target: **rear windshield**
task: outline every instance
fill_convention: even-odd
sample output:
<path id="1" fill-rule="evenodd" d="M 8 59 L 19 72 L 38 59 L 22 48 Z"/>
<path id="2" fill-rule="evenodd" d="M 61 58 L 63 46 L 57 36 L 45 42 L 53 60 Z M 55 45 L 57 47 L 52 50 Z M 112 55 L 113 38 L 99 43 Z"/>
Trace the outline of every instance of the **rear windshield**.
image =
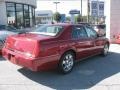
<path id="1" fill-rule="evenodd" d="M 45 25 L 41 26 L 36 28 L 36 29 L 29 33 L 31 33 L 38 34 L 51 36 L 55 36 L 60 32 L 63 30 L 63 26 L 57 25 Z"/>

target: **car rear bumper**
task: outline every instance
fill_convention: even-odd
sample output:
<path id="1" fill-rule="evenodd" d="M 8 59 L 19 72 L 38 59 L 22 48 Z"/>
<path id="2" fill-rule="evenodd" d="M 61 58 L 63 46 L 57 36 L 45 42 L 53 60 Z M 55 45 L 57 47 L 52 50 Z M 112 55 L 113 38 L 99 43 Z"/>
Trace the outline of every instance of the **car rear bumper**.
<path id="1" fill-rule="evenodd" d="M 37 68 L 34 63 L 34 59 L 27 58 L 23 58 L 25 57 L 19 54 L 18 56 L 18 54 L 16 55 L 17 54 L 5 48 L 3 48 L 2 53 L 3 57 L 8 60 L 14 64 L 24 67 L 25 67 L 33 71 L 37 71 Z"/>
<path id="2" fill-rule="evenodd" d="M 26 55 L 19 54 L 9 50 L 5 48 L 3 48 L 2 53 L 3 57 L 8 60 L 14 64 L 24 67 L 25 67 L 31 70 L 32 71 L 43 71 L 56 68 L 58 64 L 58 60 L 56 59 L 60 56 L 55 56 L 44 58 L 36 58 L 38 59 L 34 58 L 28 58 L 24 56 Z"/>

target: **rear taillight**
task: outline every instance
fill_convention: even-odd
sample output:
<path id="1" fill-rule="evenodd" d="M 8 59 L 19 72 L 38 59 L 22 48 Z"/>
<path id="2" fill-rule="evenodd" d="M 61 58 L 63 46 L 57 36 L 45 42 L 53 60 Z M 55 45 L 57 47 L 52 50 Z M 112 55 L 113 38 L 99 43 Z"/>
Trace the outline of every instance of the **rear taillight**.
<path id="1" fill-rule="evenodd" d="M 39 56 L 40 50 L 40 45 L 38 44 L 41 44 L 37 41 L 33 42 L 35 43 L 35 46 L 32 52 L 27 51 L 29 52 L 24 52 L 24 54 L 28 57 L 34 58 Z"/>
<path id="2" fill-rule="evenodd" d="M 35 47 L 32 54 L 33 54 L 34 57 L 38 57 L 40 53 L 40 47 L 41 49 L 39 41 L 36 41 Z"/>

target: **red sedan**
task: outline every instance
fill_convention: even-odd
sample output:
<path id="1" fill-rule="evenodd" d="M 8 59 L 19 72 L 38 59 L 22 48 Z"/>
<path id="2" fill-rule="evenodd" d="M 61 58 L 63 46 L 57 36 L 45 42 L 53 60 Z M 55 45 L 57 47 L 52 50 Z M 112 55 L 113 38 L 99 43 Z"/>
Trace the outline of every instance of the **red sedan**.
<path id="1" fill-rule="evenodd" d="M 25 67 L 26 67 L 31 70 L 34 71 L 48 70 L 58 68 L 61 72 L 65 74 L 70 72 L 73 68 L 76 61 L 79 61 L 84 59 L 88 57 L 96 55 L 101 54 L 105 56 L 108 54 L 109 48 L 109 40 L 104 37 L 99 36 L 90 26 L 84 25 L 63 24 L 62 24 L 56 24 L 52 25 L 44 25 L 38 28 L 32 32 L 27 33 L 18 35 L 14 35 L 7 38 L 5 45 L 2 51 L 3 56 L 11 62 L 18 65 Z"/>

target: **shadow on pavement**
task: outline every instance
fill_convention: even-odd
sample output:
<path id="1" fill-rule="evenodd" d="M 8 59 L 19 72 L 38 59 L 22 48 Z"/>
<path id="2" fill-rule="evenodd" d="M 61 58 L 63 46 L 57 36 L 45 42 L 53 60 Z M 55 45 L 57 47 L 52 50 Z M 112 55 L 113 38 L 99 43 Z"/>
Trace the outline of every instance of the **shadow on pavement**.
<path id="1" fill-rule="evenodd" d="M 38 83 L 51 88 L 56 89 L 69 89 L 67 90 L 76 89 L 86 89 L 90 88 L 98 83 L 103 80 L 111 76 L 120 72 L 120 55 L 119 53 L 115 53 L 111 52 L 107 57 L 102 57 L 98 56 L 90 58 L 81 62 L 76 64 L 75 67 L 71 73 L 66 75 L 62 75 L 56 72 L 33 72 L 28 70 L 22 69 L 24 68 L 17 70 L 21 73 L 28 78 Z"/>

